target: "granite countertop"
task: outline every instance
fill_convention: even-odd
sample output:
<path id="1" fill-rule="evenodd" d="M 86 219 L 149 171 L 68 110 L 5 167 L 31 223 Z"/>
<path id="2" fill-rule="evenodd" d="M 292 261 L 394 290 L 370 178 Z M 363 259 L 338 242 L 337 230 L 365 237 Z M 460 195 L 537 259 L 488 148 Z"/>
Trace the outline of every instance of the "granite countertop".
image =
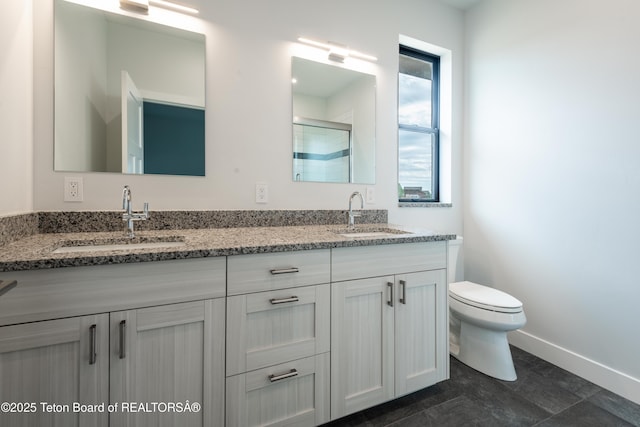
<path id="1" fill-rule="evenodd" d="M 383 231 L 388 233 L 382 236 L 369 236 L 362 234 L 358 237 L 346 237 L 339 234 L 352 231 L 338 225 L 318 225 L 194 229 L 152 230 L 139 231 L 133 240 L 126 238 L 123 231 L 113 232 L 49 233 L 36 234 L 4 245 L 0 253 L 0 272 L 80 266 L 127 263 L 247 254 L 387 244 L 453 240 L 457 237 L 453 234 L 445 234 L 385 224 L 362 224 L 355 228 L 360 233 Z M 185 242 L 181 247 L 138 248 L 76 252 L 52 253 L 62 246 L 84 246 L 94 244 L 136 244 L 162 241 Z"/>

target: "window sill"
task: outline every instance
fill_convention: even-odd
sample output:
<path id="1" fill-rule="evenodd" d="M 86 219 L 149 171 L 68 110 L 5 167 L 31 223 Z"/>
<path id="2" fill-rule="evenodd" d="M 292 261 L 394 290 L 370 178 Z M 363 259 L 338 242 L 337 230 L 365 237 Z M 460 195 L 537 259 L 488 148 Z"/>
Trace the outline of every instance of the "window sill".
<path id="1" fill-rule="evenodd" d="M 452 208 L 452 203 L 433 202 L 399 202 L 397 207 L 406 207 L 429 208 Z"/>

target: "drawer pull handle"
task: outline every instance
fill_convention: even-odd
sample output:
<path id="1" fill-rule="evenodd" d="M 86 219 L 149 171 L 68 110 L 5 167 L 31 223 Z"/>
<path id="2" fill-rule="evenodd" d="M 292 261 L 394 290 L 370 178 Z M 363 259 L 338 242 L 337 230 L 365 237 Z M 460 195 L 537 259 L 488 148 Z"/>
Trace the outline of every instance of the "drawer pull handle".
<path id="1" fill-rule="evenodd" d="M 274 298 L 270 299 L 270 303 L 274 305 L 279 304 L 295 302 L 298 302 L 299 300 L 300 299 L 296 296 L 292 296 L 287 298 L 276 299 Z"/>
<path id="2" fill-rule="evenodd" d="M 16 280 L 6 281 L 4 281 L 0 280 L 0 296 L 1 296 L 8 292 L 12 289 L 16 287 L 18 283 Z"/>
<path id="3" fill-rule="evenodd" d="M 126 320 L 122 320 L 119 324 L 119 358 L 123 360 L 126 356 Z"/>
<path id="4" fill-rule="evenodd" d="M 299 271 L 300 270 L 296 267 L 290 267 L 292 268 L 276 269 L 271 269 L 270 272 L 272 275 L 287 274 L 294 273 L 298 273 Z"/>
<path id="5" fill-rule="evenodd" d="M 400 280 L 399 283 L 402 291 L 400 299 L 399 298 L 400 303 L 405 304 L 406 304 L 406 281 L 404 280 Z"/>
<path id="6" fill-rule="evenodd" d="M 90 349 L 89 362 L 90 366 L 95 364 L 97 359 L 96 346 L 96 339 L 97 327 L 94 323 L 93 325 L 91 325 L 89 329 L 90 333 Z"/>
<path id="7" fill-rule="evenodd" d="M 387 285 L 389 292 L 389 296 L 387 302 L 387 304 L 391 307 L 393 307 L 394 306 L 393 301 L 393 289 L 394 285 L 392 282 L 388 282 Z"/>
<path id="8" fill-rule="evenodd" d="M 298 375 L 298 371 L 296 369 L 292 369 L 288 372 L 283 374 L 276 375 L 272 374 L 268 376 L 270 382 L 274 382 L 278 381 L 297 376 Z"/>

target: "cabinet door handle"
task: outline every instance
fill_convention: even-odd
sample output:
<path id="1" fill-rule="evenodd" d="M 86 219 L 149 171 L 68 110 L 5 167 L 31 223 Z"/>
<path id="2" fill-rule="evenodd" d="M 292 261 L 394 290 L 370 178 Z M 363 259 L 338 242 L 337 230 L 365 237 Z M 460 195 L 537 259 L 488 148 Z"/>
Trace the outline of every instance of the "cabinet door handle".
<path id="1" fill-rule="evenodd" d="M 401 296 L 399 300 L 401 304 L 406 304 L 406 281 L 404 280 L 400 280 L 399 282 L 401 289 Z"/>
<path id="2" fill-rule="evenodd" d="M 119 358 L 123 360 L 126 356 L 126 320 L 121 320 L 119 324 Z"/>
<path id="3" fill-rule="evenodd" d="M 271 269 L 270 272 L 272 275 L 287 274 L 294 273 L 298 273 L 299 271 L 300 270 L 296 267 L 289 267 L 291 268 L 277 269 Z"/>
<path id="4" fill-rule="evenodd" d="M 16 287 L 18 283 L 16 280 L 4 281 L 0 280 L 0 296 L 1 296 L 8 292 L 12 289 Z"/>
<path id="5" fill-rule="evenodd" d="M 95 364 L 97 359 L 96 344 L 96 340 L 97 328 L 96 324 L 92 324 L 89 329 L 90 335 L 90 347 L 89 364 L 91 365 Z"/>
<path id="6" fill-rule="evenodd" d="M 274 305 L 279 304 L 295 302 L 298 302 L 299 300 L 300 299 L 296 296 L 292 296 L 287 298 L 276 299 L 274 298 L 270 299 L 270 303 Z"/>
<path id="7" fill-rule="evenodd" d="M 272 374 L 268 376 L 270 382 L 274 382 L 278 381 L 297 376 L 298 375 L 298 371 L 296 369 L 292 369 L 288 372 L 283 374 Z"/>
<path id="8" fill-rule="evenodd" d="M 389 292 L 389 296 L 387 302 L 387 304 L 391 307 L 395 306 L 394 305 L 393 302 L 393 289 L 394 285 L 392 282 L 388 282 L 387 285 Z"/>

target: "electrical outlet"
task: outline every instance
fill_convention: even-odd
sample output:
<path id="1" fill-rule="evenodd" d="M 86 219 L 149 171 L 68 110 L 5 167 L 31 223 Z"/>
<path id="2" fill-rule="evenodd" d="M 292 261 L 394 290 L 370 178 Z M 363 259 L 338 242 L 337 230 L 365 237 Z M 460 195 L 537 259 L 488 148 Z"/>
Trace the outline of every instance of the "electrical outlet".
<path id="1" fill-rule="evenodd" d="M 264 183 L 256 183 L 255 190 L 255 202 L 258 203 L 264 204 L 268 203 L 268 184 Z"/>
<path id="2" fill-rule="evenodd" d="M 64 188 L 64 202 L 83 202 L 83 178 L 79 177 L 65 177 Z"/>
<path id="3" fill-rule="evenodd" d="M 373 187 L 366 187 L 365 199 L 367 204 L 374 204 L 375 202 L 375 188 Z"/>

